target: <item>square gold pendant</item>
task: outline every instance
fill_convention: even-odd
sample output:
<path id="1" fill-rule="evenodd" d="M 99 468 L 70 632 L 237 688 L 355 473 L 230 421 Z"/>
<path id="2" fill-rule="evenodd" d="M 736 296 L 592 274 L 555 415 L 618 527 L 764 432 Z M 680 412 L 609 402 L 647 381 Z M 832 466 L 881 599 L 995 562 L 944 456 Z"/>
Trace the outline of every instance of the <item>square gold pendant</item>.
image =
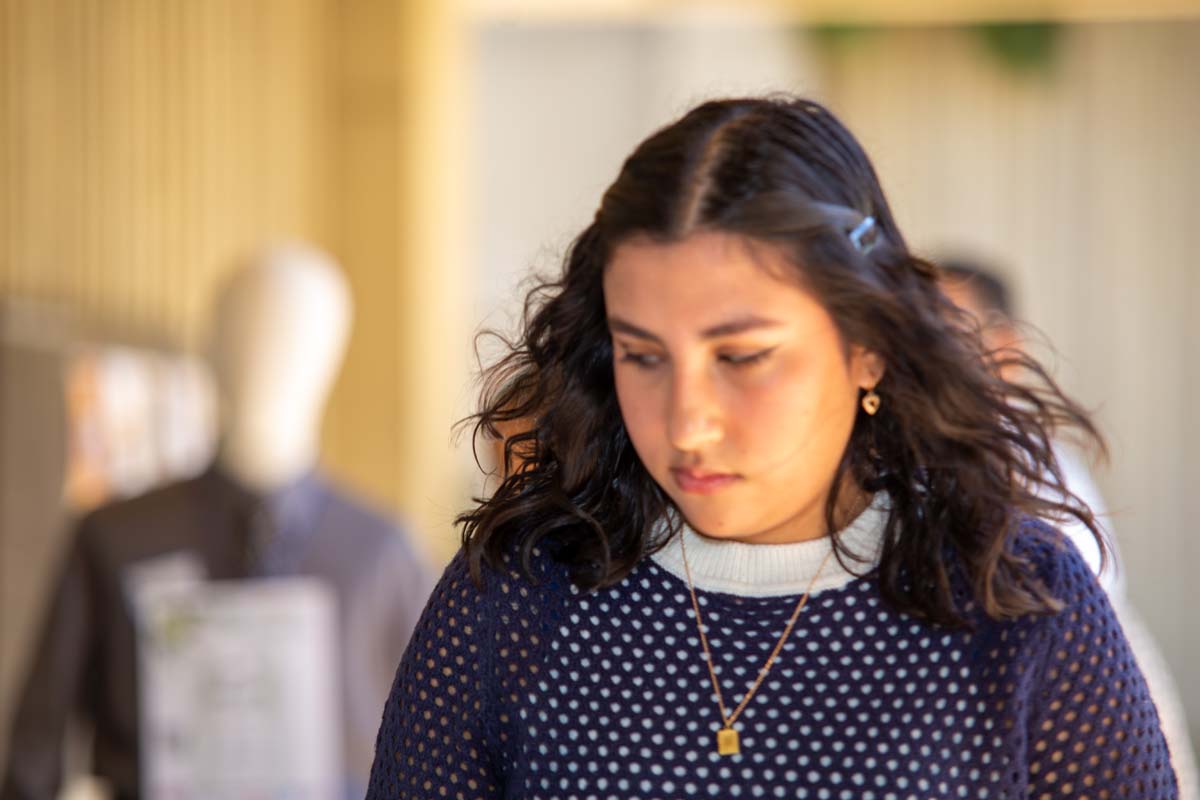
<path id="1" fill-rule="evenodd" d="M 718 754 L 723 756 L 728 755 L 736 755 L 740 753 L 739 735 L 736 730 L 729 728 L 722 728 L 716 733 Z"/>

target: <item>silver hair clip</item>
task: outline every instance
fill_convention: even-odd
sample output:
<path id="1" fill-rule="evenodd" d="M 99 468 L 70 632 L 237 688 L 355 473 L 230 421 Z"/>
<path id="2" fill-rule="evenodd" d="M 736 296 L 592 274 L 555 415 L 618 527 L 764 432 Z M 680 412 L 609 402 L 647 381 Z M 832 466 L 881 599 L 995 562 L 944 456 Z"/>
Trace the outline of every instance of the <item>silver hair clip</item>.
<path id="1" fill-rule="evenodd" d="M 849 233 L 848 237 L 855 248 L 864 254 L 869 253 L 879 242 L 878 231 L 870 243 L 864 245 L 863 238 L 865 236 L 875 228 L 876 223 L 873 216 L 867 216 Z"/>

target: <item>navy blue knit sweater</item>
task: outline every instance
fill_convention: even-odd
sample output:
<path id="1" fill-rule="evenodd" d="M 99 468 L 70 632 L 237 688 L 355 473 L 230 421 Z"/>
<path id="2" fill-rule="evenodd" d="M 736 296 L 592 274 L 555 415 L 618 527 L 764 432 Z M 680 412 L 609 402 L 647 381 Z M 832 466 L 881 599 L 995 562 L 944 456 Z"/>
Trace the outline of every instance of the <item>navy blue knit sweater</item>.
<path id="1" fill-rule="evenodd" d="M 1154 707 L 1103 592 L 1074 548 L 1026 535 L 1021 542 L 1066 608 L 1059 614 L 995 623 L 965 603 L 978 625 L 974 631 L 947 631 L 895 612 L 881 601 L 876 581 L 849 574 L 831 559 L 780 656 L 738 721 L 741 754 L 718 756 L 714 736 L 722 723 L 699 639 L 676 542 L 644 561 L 618 585 L 588 595 L 576 590 L 562 567 L 543 555 L 535 560 L 536 585 L 514 571 L 487 574 L 482 591 L 471 582 L 462 553 L 452 561 L 433 594 L 401 663 L 383 716 L 368 798 L 614 797 L 985 798 L 1175 798 L 1176 785 Z M 829 545 L 827 540 L 778 546 L 715 542 L 685 530 L 688 557 L 727 708 L 734 708 L 758 673 Z M 875 505 L 841 535 L 856 552 L 876 555 L 884 511 Z"/>

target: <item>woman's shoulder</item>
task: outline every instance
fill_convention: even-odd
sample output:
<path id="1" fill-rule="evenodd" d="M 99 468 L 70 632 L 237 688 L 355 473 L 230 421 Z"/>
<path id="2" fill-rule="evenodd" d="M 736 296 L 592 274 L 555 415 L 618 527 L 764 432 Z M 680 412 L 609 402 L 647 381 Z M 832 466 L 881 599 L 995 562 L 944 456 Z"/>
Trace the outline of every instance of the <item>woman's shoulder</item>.
<path id="1" fill-rule="evenodd" d="M 1048 607 L 1043 611 L 1026 613 L 1018 617 L 1001 620 L 986 618 L 980 608 L 976 608 L 975 620 L 981 628 L 1011 639 L 1015 637 L 1036 644 L 1032 651 L 1043 653 L 1042 659 L 1062 641 L 1086 642 L 1088 647 L 1099 647 L 1105 637 L 1119 634 L 1120 625 L 1105 592 L 1084 557 L 1069 538 L 1050 522 L 1032 517 L 1020 518 L 1008 543 L 1009 553 L 1016 558 L 1024 576 L 1019 579 L 1030 594 L 1048 599 Z"/>
<path id="2" fill-rule="evenodd" d="M 971 580 L 960 557 L 947 555 L 954 595 L 962 600 L 959 607 L 972 627 L 1013 631 L 1020 628 L 1029 633 L 1058 627 L 1065 616 L 1078 619 L 1081 613 L 1098 621 L 1113 615 L 1103 589 L 1088 563 L 1071 539 L 1052 523 L 1026 515 L 1016 518 L 1005 546 L 1007 556 L 999 568 L 1007 571 L 1008 579 L 1019 584 L 1029 596 L 1042 598 L 1048 602 L 1043 611 L 1024 613 L 1015 617 L 994 618 L 985 611 L 985 602 L 976 583 Z"/>
<path id="3" fill-rule="evenodd" d="M 522 613 L 536 614 L 540 607 L 552 605 L 558 596 L 569 590 L 565 583 L 565 570 L 552 559 L 543 547 L 535 546 L 523 553 L 514 548 L 507 550 L 493 560 L 465 545 L 459 549 L 445 568 L 430 598 L 428 607 L 437 617 L 455 613 L 481 620 L 511 621 L 511 617 Z"/>
<path id="4" fill-rule="evenodd" d="M 1074 605 L 1094 595 L 1103 595 L 1103 591 L 1089 563 L 1070 537 L 1059 528 L 1047 521 L 1025 515 L 1019 520 L 1011 544 L 1012 553 L 1028 563 L 1037 579 L 1060 601 L 1067 605 Z"/>

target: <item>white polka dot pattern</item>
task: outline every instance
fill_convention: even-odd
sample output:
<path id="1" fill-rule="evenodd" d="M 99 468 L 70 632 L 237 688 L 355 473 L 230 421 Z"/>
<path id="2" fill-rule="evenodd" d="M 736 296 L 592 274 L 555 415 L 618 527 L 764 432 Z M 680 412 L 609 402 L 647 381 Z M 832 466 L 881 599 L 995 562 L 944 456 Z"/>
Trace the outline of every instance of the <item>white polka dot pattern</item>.
<path id="1" fill-rule="evenodd" d="M 620 584 L 597 593 L 580 594 L 547 558 L 536 561 L 540 582 L 490 573 L 483 593 L 470 582 L 461 553 L 448 568 L 430 601 L 400 667 L 384 714 L 368 798 L 556 797 L 567 798 L 774 797 L 871 800 L 910 798 L 1171 798 L 1177 795 L 1156 713 L 1107 601 L 1075 550 L 1037 544 L 1029 546 L 1066 609 L 1058 615 L 997 624 L 975 613 L 981 624 L 972 632 L 948 632 L 895 613 L 883 604 L 873 581 L 864 579 L 814 594 L 772 670 L 740 718 L 741 754 L 717 756 L 714 736 L 721 723 L 684 583 L 647 559 Z M 730 706 L 738 702 L 776 641 L 797 599 L 698 592 L 719 678 Z"/>

